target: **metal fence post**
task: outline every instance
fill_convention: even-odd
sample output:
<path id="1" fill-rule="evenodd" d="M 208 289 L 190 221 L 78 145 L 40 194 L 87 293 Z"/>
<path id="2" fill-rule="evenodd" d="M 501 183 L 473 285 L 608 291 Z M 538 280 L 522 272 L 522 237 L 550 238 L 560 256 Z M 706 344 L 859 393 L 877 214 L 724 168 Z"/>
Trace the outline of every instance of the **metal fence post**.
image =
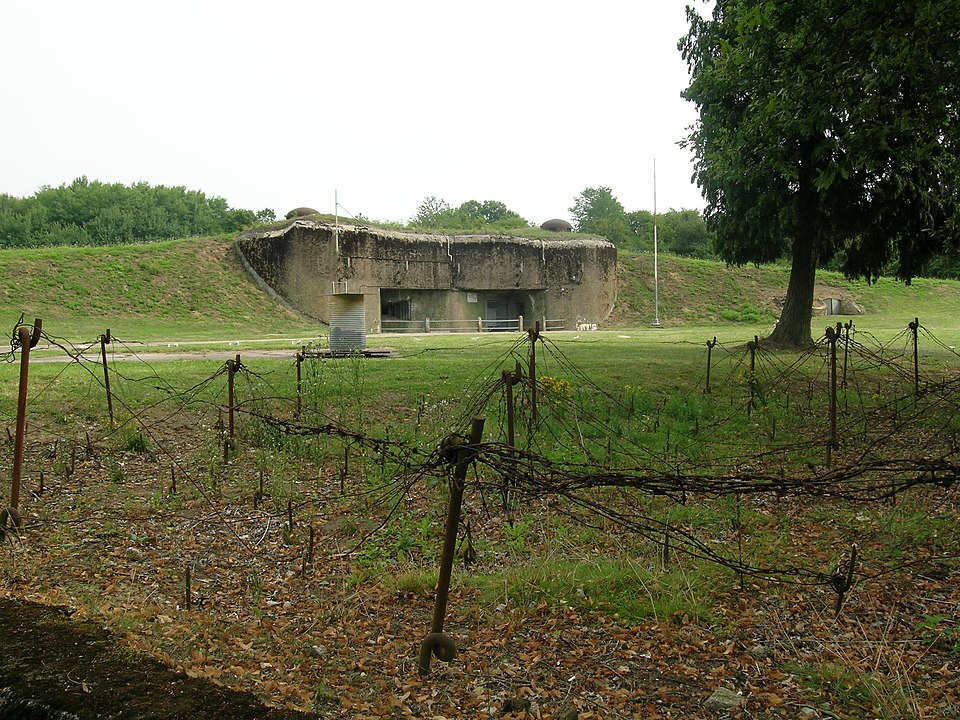
<path id="1" fill-rule="evenodd" d="M 107 359 L 106 345 L 111 342 L 111 332 L 108 328 L 105 334 L 100 335 L 101 358 L 103 369 L 105 390 L 106 392 L 109 417 L 111 430 L 115 427 L 115 422 L 112 399 Z"/>
<path id="2" fill-rule="evenodd" d="M 711 391 L 710 377 L 711 379 L 711 365 L 712 349 L 717 345 L 717 339 L 715 335 L 713 340 L 706 343 L 707 349 L 707 357 L 706 378 L 705 393 L 710 395 Z"/>
<path id="3" fill-rule="evenodd" d="M 919 395 L 919 368 L 918 345 L 918 340 L 919 318 L 914 318 L 916 319 L 907 325 L 912 332 L 913 342 L 914 385 L 915 389 L 915 395 Z"/>
<path id="4" fill-rule="evenodd" d="M 485 419 L 481 417 L 475 417 L 472 422 L 470 435 L 467 444 L 457 448 L 456 464 L 450 486 L 450 494 L 435 605 L 431 630 L 421 643 L 418 664 L 419 675 L 427 675 L 430 671 L 430 659 L 432 655 L 443 661 L 451 661 L 455 655 L 456 649 L 453 639 L 443 633 L 454 556 L 462 506 L 464 487 L 467 471 L 475 453 L 475 448 L 481 441 Z"/>
<path id="5" fill-rule="evenodd" d="M 32 333 L 28 327 L 20 326 L 17 330 L 17 337 L 20 345 L 21 353 L 15 442 L 12 475 L 10 507 L 3 510 L 0 514 L 0 538 L 5 537 L 8 523 L 13 530 L 19 529 L 22 523 L 19 511 L 19 504 L 26 425 L 26 407 L 28 384 L 29 360 L 30 349 L 38 344 L 41 332 L 42 322 L 38 317 L 35 321 Z"/>

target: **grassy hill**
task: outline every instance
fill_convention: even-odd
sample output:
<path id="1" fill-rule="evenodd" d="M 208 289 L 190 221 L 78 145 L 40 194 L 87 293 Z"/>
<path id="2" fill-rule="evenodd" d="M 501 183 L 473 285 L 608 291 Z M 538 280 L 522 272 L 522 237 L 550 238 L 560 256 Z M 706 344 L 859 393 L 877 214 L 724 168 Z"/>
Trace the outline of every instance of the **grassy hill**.
<path id="1" fill-rule="evenodd" d="M 317 335 L 320 328 L 293 315 L 259 290 L 240 265 L 231 248 L 232 237 L 222 236 L 133 245 L 98 247 L 63 247 L 0 251 L 0 320 L 11 328 L 22 312 L 28 322 L 40 316 L 48 333 L 76 342 L 94 339 L 108 327 L 125 339 L 145 341 L 268 337 L 272 335 Z"/>
<path id="2" fill-rule="evenodd" d="M 41 316 L 48 332 L 74 342 L 91 341 L 108 327 L 124 339 L 156 342 L 165 340 L 266 339 L 278 336 L 316 336 L 323 328 L 297 317 L 260 291 L 245 273 L 231 250 L 232 237 L 222 236 L 135 245 L 100 247 L 66 247 L 0 251 L 0 322 L 11 328 L 22 312 L 28 321 Z M 693 333 L 721 326 L 736 326 L 741 334 L 766 333 L 779 314 L 775 300 L 784 296 L 790 270 L 784 265 L 732 268 L 719 263 L 662 255 L 659 259 L 660 317 L 665 327 Z M 850 297 L 865 307 L 867 314 L 858 323 L 877 329 L 901 328 L 915 316 L 934 332 L 957 334 L 960 282 L 918 279 L 911 286 L 884 279 L 873 285 L 848 281 L 836 273 L 820 272 L 816 297 Z M 618 304 L 606 327 L 648 327 L 654 316 L 653 257 L 648 254 L 620 253 Z"/>
<path id="3" fill-rule="evenodd" d="M 881 363 L 870 345 L 851 362 L 836 451 L 826 452 L 830 423 L 824 353 L 761 352 L 756 376 L 746 374 L 744 340 L 771 327 L 790 272 L 783 266 L 737 268 L 668 256 L 660 257 L 661 330 L 653 330 L 653 261 L 648 254 L 620 254 L 619 303 L 605 333 L 565 333 L 537 355 L 539 384 L 518 383 L 520 456 L 491 441 L 470 475 L 464 517 L 473 521 L 462 550 L 476 549 L 475 564 L 455 571 L 448 629 L 461 645 L 461 660 L 420 681 L 414 677 L 415 650 L 431 614 L 446 512 L 447 471 L 430 451 L 473 416 L 484 415 L 486 439 L 502 440 L 507 426 L 503 376 L 525 352 L 509 333 L 391 337 L 395 360 L 307 362 L 302 394 L 290 358 L 252 359 L 240 380 L 236 438 L 229 442 L 224 421 L 228 381 L 222 360 L 110 363 L 118 425 L 110 423 L 98 367 L 90 363 L 38 363 L 31 368 L 22 532 L 0 559 L 6 596 L 64 608 L 123 639 L 118 653 L 143 652 L 191 675 L 254 691 L 276 703 L 333 716 L 506 716 L 506 700 L 536 701 L 544 717 L 662 716 L 699 717 L 717 685 L 744 689 L 742 715 L 783 718 L 799 708 L 822 708 L 821 717 L 960 717 L 956 693 L 960 635 L 951 610 L 960 600 L 955 460 L 960 421 L 954 396 L 957 354 L 925 350 L 921 366 L 930 391 L 916 394 L 895 347 Z M 0 324 L 42 316 L 48 333 L 87 342 L 109 327 L 124 341 L 262 339 L 315 336 L 324 330 L 287 312 L 249 280 L 232 253 L 229 236 L 131 246 L 0 251 Z M 858 328 L 900 330 L 915 316 L 948 343 L 958 345 L 960 283 L 920 280 L 910 287 L 887 281 L 868 286 L 822 272 L 817 296 L 851 296 L 868 310 Z M 64 703 L 63 676 L 76 666 L 76 651 L 25 674 L 21 656 L 44 654 L 49 638 L 23 631 L 23 609 L 10 604 L 6 635 L 25 640 L 23 653 L 9 653 L 8 675 L 49 680 Z M 0 389 L 0 416 L 10 438 L 16 425 L 19 364 L 8 362 Z M 92 694 L 72 688 L 72 701 L 108 695 L 116 684 L 144 691 L 144 677 L 86 675 Z M 704 393 L 705 339 L 720 336 L 711 394 Z M 850 557 L 856 580 L 843 596 L 829 577 Z M 13 450 L 0 459 L 0 472 L 10 478 Z M 542 389 L 534 422 L 530 386 Z"/>
<path id="4" fill-rule="evenodd" d="M 661 255 L 659 259 L 660 318 L 665 325 L 701 326 L 734 325 L 758 328 L 763 335 L 780 315 L 776 300 L 785 297 L 790 268 L 783 264 L 759 266 L 731 267 L 715 262 Z M 884 278 L 873 284 L 848 280 L 837 272 L 819 271 L 815 298 L 849 297 L 865 308 L 865 315 L 854 322 L 878 329 L 901 329 L 916 316 L 932 331 L 957 329 L 960 325 L 956 314 L 960 304 L 960 283 L 954 281 L 917 278 L 910 285 Z M 620 253 L 618 302 L 610 323 L 622 326 L 643 326 L 654 318 L 653 255 Z M 813 330 L 831 323 L 829 318 L 814 318 Z"/>

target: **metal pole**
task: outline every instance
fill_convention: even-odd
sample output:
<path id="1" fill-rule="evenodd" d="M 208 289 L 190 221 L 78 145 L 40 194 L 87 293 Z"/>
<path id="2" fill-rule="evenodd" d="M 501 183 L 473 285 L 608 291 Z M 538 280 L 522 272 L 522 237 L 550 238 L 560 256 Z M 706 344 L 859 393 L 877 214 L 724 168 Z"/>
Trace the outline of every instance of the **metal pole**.
<path id="1" fill-rule="evenodd" d="M 304 357 L 304 352 L 301 348 L 296 355 L 296 418 L 299 422 L 302 410 L 302 390 L 301 367 Z"/>
<path id="2" fill-rule="evenodd" d="M 830 430 L 830 449 L 835 451 L 839 447 L 837 435 L 837 350 L 836 346 L 839 335 L 840 322 L 836 329 L 832 327 L 827 327 L 825 333 L 829 344 L 830 352 L 830 389 L 829 408 Z"/>
<path id="3" fill-rule="evenodd" d="M 717 345 L 717 339 L 715 335 L 713 340 L 706 343 L 707 349 L 707 357 L 706 380 L 705 393 L 710 395 L 711 391 L 710 376 L 711 378 L 711 363 L 712 349 Z"/>
<path id="4" fill-rule="evenodd" d="M 513 458 L 513 450 L 515 447 L 515 414 L 513 388 L 513 384 L 515 380 L 514 375 L 510 370 L 503 370 L 501 375 L 505 390 L 505 399 L 507 419 L 507 444 L 509 448 L 511 462 Z M 514 485 L 515 479 L 511 463 L 511 469 L 508 477 L 504 478 L 504 486 L 502 492 L 503 504 L 505 513 L 509 510 L 509 488 Z M 519 379 L 519 373 L 516 378 Z"/>
<path id="5" fill-rule="evenodd" d="M 475 452 L 474 448 L 481 442 L 485 419 L 481 417 L 474 417 L 472 423 L 468 445 L 457 448 L 457 460 L 450 486 L 450 497 L 446 521 L 436 599 L 430 634 L 425 637 L 421 645 L 418 666 L 420 676 L 430 673 L 430 660 L 431 654 L 443 661 L 451 661 L 455 655 L 455 645 L 452 639 L 443 634 L 443 630 L 462 505 L 466 474 Z"/>
<path id="6" fill-rule="evenodd" d="M 21 484 L 22 465 L 24 448 L 26 423 L 26 406 L 28 386 L 29 357 L 31 345 L 31 333 L 27 327 L 21 326 L 18 331 L 18 336 L 21 347 L 21 357 L 15 443 L 10 506 L 14 512 L 18 509 Z"/>
<path id="7" fill-rule="evenodd" d="M 515 448 L 514 401 L 513 392 L 514 374 L 509 370 L 502 370 L 502 377 L 505 387 L 506 400 L 508 445 L 512 448 Z"/>
<path id="8" fill-rule="evenodd" d="M 919 319 L 915 317 L 915 320 L 909 324 L 909 328 L 912 330 L 913 338 L 913 346 L 914 376 L 915 394 L 919 395 L 919 371 L 918 348 L 918 337 Z"/>
<path id="9" fill-rule="evenodd" d="M 537 387 L 536 364 L 536 343 L 539 338 L 540 332 L 540 324 L 538 320 L 533 329 L 529 331 L 531 345 L 529 359 L 529 375 L 531 386 L 531 427 L 537 423 Z"/>
<path id="10" fill-rule="evenodd" d="M 445 528 L 445 534 L 438 585 L 438 591 L 431 628 L 433 632 L 442 632 L 444 623 L 452 570 L 453 560 L 458 532 L 466 474 L 474 453 L 468 447 L 460 447 L 457 453 L 457 462 L 451 484 L 451 492 Z M 472 448 L 481 442 L 485 419 L 477 416 L 472 422 L 468 443 Z"/>
<path id="11" fill-rule="evenodd" d="M 653 323 L 653 327 L 660 327 L 660 270 L 658 266 L 657 247 L 657 161 L 654 157 L 653 164 Z"/>
<path id="12" fill-rule="evenodd" d="M 228 435 L 231 440 L 234 438 L 235 426 L 234 409 L 235 411 L 235 374 L 240 364 L 240 357 L 238 353 L 235 360 L 227 360 L 228 374 Z"/>
<path id="13" fill-rule="evenodd" d="M 656 161 L 654 158 L 653 172 L 654 188 L 653 197 L 654 195 L 653 224 L 654 252 L 654 279 L 655 301 L 655 318 L 652 324 L 653 327 L 661 328 L 661 322 L 659 316 L 659 292 L 658 269 L 658 238 L 657 215 L 656 180 Z"/>
<path id="14" fill-rule="evenodd" d="M 110 385 L 108 366 L 107 360 L 106 345 L 111 342 L 111 334 L 110 329 L 107 329 L 105 334 L 100 336 L 101 356 L 104 378 L 104 382 L 107 399 L 108 410 L 111 430 L 115 427 L 115 423 Z"/>
<path id="15" fill-rule="evenodd" d="M 10 507 L 4 509 L 0 514 L 0 541 L 6 537 L 8 522 L 11 529 L 18 530 L 23 522 L 18 508 L 21 485 L 22 466 L 26 425 L 26 402 L 28 386 L 29 350 L 38 343 L 41 333 L 42 320 L 38 318 L 34 322 L 34 326 L 32 336 L 29 329 L 21 326 L 16 331 L 21 349 L 21 360 L 15 442 L 12 475 Z M 41 493 L 43 482 L 43 475 L 41 471 Z"/>
<path id="16" fill-rule="evenodd" d="M 847 371 L 849 350 L 850 332 L 853 326 L 852 320 L 843 325 L 844 331 L 844 338 L 845 342 L 844 347 L 844 356 L 841 387 L 843 389 L 847 389 Z"/>

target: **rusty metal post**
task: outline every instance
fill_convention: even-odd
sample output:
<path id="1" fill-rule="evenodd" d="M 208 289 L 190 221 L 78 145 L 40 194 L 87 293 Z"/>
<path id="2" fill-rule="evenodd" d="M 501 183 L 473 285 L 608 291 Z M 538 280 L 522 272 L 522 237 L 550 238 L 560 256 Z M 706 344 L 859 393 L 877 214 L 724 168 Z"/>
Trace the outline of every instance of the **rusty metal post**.
<path id="1" fill-rule="evenodd" d="M 832 466 L 832 451 L 838 449 L 837 426 L 837 343 L 840 334 L 839 330 L 832 327 L 826 327 L 825 334 L 829 344 L 830 360 L 830 390 L 829 405 L 830 439 L 828 454 L 828 467 Z M 837 328 L 841 327 L 838 322 Z"/>
<path id="2" fill-rule="evenodd" d="M 835 615 L 839 616 L 846 593 L 852 588 L 858 552 L 857 544 L 851 545 L 851 553 L 845 574 L 839 565 L 836 570 L 831 576 L 830 581 L 837 596 L 835 604 Z"/>
<path id="3" fill-rule="evenodd" d="M 485 419 L 481 417 L 475 417 L 472 421 L 468 444 L 457 448 L 457 460 L 450 486 L 450 497 L 446 521 L 436 598 L 431 631 L 422 641 L 419 655 L 418 668 L 420 676 L 429 674 L 431 654 L 440 660 L 449 661 L 455 657 L 456 649 L 453 639 L 443 633 L 449 590 L 463 498 L 464 487 L 467 471 L 475 453 L 474 449 L 481 441 Z"/>
<path id="4" fill-rule="evenodd" d="M 297 352 L 296 357 L 296 418 L 299 422 L 302 412 L 302 372 L 301 368 L 304 357 L 304 351 L 302 349 Z"/>
<path id="5" fill-rule="evenodd" d="M 103 368 L 104 380 L 111 429 L 115 428 L 115 423 L 108 367 L 107 358 L 106 345 L 111 342 L 111 332 L 108 328 L 105 334 L 100 335 L 101 359 Z"/>
<path id="6" fill-rule="evenodd" d="M 850 332 L 853 327 L 853 321 L 849 321 L 843 325 L 844 333 L 844 356 L 842 374 L 841 388 L 845 390 L 847 389 L 847 373 L 849 350 L 850 336 Z"/>
<path id="7" fill-rule="evenodd" d="M 240 357 L 238 353 L 235 360 L 227 360 L 228 376 L 228 438 L 232 441 L 234 437 L 235 427 L 235 374 L 240 365 Z"/>
<path id="8" fill-rule="evenodd" d="M 41 331 L 42 321 L 36 318 L 32 335 L 30 329 L 24 326 L 18 327 L 17 334 L 21 350 L 21 360 L 19 380 L 18 399 L 11 491 L 10 507 L 3 511 L 0 523 L 0 535 L 5 536 L 8 522 L 15 529 L 21 527 L 21 517 L 19 511 L 19 504 L 26 425 L 26 406 L 28 386 L 29 359 L 30 349 L 38 343 Z"/>
<path id="9" fill-rule="evenodd" d="M 502 493 L 503 504 L 505 512 L 509 510 L 509 489 L 515 482 L 513 467 L 513 451 L 515 447 L 515 413 L 513 387 L 514 382 L 519 381 L 519 372 L 516 376 L 509 370 L 503 370 L 501 376 L 505 391 L 505 398 L 507 421 L 507 444 L 511 455 L 509 476 L 504 479 L 504 485 Z"/>
<path id="10" fill-rule="evenodd" d="M 918 337 L 919 319 L 915 318 L 913 322 L 909 323 L 908 327 L 912 331 L 913 343 L 914 384 L 915 388 L 915 395 L 919 395 L 919 369 L 918 346 Z"/>
<path id="11" fill-rule="evenodd" d="M 705 394 L 711 394 L 711 367 L 712 349 L 717 345 L 717 339 L 715 335 L 713 340 L 706 343 L 707 349 L 707 358 L 706 377 Z"/>
<path id="12" fill-rule="evenodd" d="M 21 485 L 22 466 L 25 438 L 26 420 L 26 406 L 28 386 L 29 359 L 31 338 L 29 329 L 21 326 L 18 331 L 19 341 L 21 345 L 21 357 L 15 441 L 14 457 L 12 475 L 12 484 L 10 506 L 12 510 L 18 510 Z"/>
<path id="13" fill-rule="evenodd" d="M 513 373 L 509 370 L 502 370 L 502 378 L 505 388 L 505 398 L 507 418 L 507 443 L 511 448 L 515 448 L 515 412 L 513 390 L 513 385 L 516 380 Z"/>
<path id="14" fill-rule="evenodd" d="M 536 425 L 537 419 L 537 387 L 536 364 L 536 343 L 540 335 L 540 322 L 537 321 L 534 328 L 528 331 L 531 344 L 529 358 L 529 377 L 531 385 L 531 426 Z"/>

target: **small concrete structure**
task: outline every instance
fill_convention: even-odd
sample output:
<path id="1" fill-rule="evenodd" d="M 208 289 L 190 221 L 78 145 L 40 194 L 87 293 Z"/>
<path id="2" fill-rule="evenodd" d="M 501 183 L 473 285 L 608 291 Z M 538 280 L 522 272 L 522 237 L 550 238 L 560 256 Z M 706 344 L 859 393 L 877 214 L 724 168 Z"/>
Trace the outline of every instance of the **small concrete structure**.
<path id="1" fill-rule="evenodd" d="M 849 315 L 862 315 L 866 312 L 863 307 L 852 299 L 847 297 L 839 298 L 825 298 L 814 301 L 813 312 L 817 315 L 823 315 L 827 316 L 836 315 L 846 316 Z"/>
<path id="2" fill-rule="evenodd" d="M 346 353 L 363 351 L 366 346 L 365 302 L 362 293 L 336 293 L 329 296 L 330 349 L 334 351 Z"/>
<path id="3" fill-rule="evenodd" d="M 428 320 L 472 323 L 472 328 L 515 329 L 519 318 L 527 329 L 540 319 L 563 320 L 566 328 L 602 323 L 611 313 L 616 296 L 617 248 L 605 240 L 588 237 L 537 239 L 500 235 L 448 235 L 380 229 L 359 225 L 336 225 L 316 219 L 296 219 L 283 228 L 252 230 L 240 235 L 233 245 L 243 264 L 263 288 L 296 312 L 329 323 L 329 297 L 332 292 L 362 293 L 367 331 L 426 329 Z"/>

